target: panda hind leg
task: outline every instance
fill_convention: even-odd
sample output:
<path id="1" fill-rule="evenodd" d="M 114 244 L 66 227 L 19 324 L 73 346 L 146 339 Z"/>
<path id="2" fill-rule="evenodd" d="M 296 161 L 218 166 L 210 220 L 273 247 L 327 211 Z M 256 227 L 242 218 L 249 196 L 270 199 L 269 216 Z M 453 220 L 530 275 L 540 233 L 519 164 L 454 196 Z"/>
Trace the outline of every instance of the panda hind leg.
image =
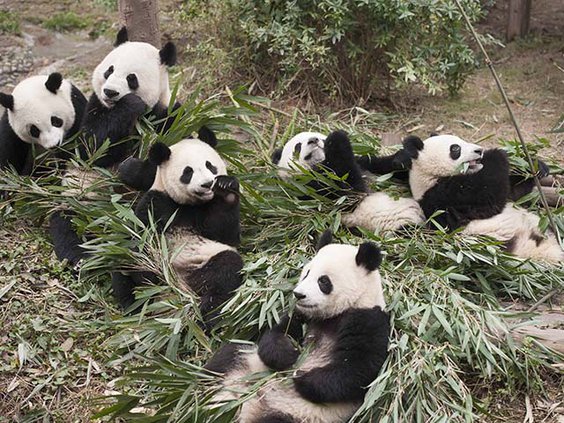
<path id="1" fill-rule="evenodd" d="M 192 273 L 191 278 L 192 279 L 200 282 L 201 289 L 197 290 L 201 297 L 200 304 L 200 310 L 207 330 L 211 330 L 215 325 L 219 319 L 219 309 L 221 305 L 231 298 L 235 291 L 242 283 L 242 278 L 241 271 L 243 267 L 243 262 L 241 257 L 236 251 L 230 250 L 225 250 L 214 256 L 201 268 Z"/>

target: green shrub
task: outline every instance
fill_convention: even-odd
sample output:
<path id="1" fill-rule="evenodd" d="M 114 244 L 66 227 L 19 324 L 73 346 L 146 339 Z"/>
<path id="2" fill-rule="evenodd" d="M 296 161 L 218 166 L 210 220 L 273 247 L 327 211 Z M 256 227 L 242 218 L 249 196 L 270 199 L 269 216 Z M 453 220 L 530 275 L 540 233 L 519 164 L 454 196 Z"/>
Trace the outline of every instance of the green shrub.
<path id="1" fill-rule="evenodd" d="M 77 15 L 73 12 L 60 12 L 62 13 L 57 13 L 43 23 L 43 25 L 45 28 L 59 32 L 65 32 L 87 28 L 89 24 L 89 19 Z"/>
<path id="2" fill-rule="evenodd" d="M 257 77 L 259 85 L 280 90 L 358 100 L 371 98 L 378 95 L 388 95 L 390 87 L 418 83 L 433 94 L 446 89 L 453 94 L 460 88 L 475 65 L 475 58 L 467 43 L 465 27 L 459 11 L 452 0 L 436 1 L 406 0 L 320 0 L 315 2 L 303 0 L 286 1 L 238 0 L 221 1 L 212 7 L 201 1 L 192 3 L 191 10 L 198 9 L 200 16 L 195 18 L 207 23 L 222 16 L 226 17 L 218 24 L 226 47 L 231 39 L 244 43 L 231 45 L 241 67 Z M 482 14 L 479 0 L 463 0 L 463 4 L 471 19 L 475 20 Z M 278 82 L 272 87 L 273 80 Z"/>
<path id="3" fill-rule="evenodd" d="M 7 11 L 0 11 L 0 34 L 20 34 L 20 26 L 19 19 L 17 15 L 11 12 Z"/>

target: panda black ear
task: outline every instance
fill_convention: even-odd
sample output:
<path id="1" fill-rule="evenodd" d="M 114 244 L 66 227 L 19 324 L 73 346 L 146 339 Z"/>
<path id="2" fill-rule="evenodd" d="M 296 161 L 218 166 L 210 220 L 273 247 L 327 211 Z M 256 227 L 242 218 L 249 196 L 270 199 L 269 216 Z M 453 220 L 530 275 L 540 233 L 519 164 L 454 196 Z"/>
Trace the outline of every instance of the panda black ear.
<path id="1" fill-rule="evenodd" d="M 63 81 L 63 76 L 59 73 L 55 72 L 50 74 L 46 82 L 45 81 L 45 86 L 48 90 L 54 94 L 58 93 L 57 92 L 60 88 Z"/>
<path id="2" fill-rule="evenodd" d="M 279 148 L 275 149 L 271 157 L 272 161 L 274 164 L 278 164 L 280 161 L 282 154 L 283 149 L 282 148 Z"/>
<path id="3" fill-rule="evenodd" d="M 417 158 L 419 151 L 423 150 L 424 146 L 423 141 L 419 137 L 415 136 L 409 136 L 403 140 L 403 145 L 404 149 L 408 154 L 412 158 Z"/>
<path id="4" fill-rule="evenodd" d="M 119 31 L 117 35 L 116 40 L 114 44 L 114 47 L 116 47 L 124 43 L 129 41 L 128 36 L 128 32 L 126 27 L 124 25 Z"/>
<path id="5" fill-rule="evenodd" d="M 441 135 L 437 132 L 434 131 L 430 133 L 429 136 L 430 137 L 438 136 Z"/>
<path id="6" fill-rule="evenodd" d="M 355 260 L 358 266 L 365 267 L 369 272 L 376 270 L 380 265 L 382 261 L 382 257 L 380 248 L 375 244 L 371 242 L 367 242 L 360 245 L 356 256 Z"/>
<path id="7" fill-rule="evenodd" d="M 8 94 L 0 93 L 0 105 L 9 110 L 13 111 L 14 105 L 14 98 L 13 96 Z"/>
<path id="8" fill-rule="evenodd" d="M 203 126 L 199 129 L 198 134 L 198 139 L 199 139 L 214 148 L 216 147 L 218 142 L 215 134 L 211 129 L 206 126 Z"/>
<path id="9" fill-rule="evenodd" d="M 161 63 L 167 66 L 172 66 L 176 64 L 177 58 L 177 52 L 175 44 L 171 42 L 167 42 L 159 52 L 160 60 L 161 58 Z"/>
<path id="10" fill-rule="evenodd" d="M 332 231 L 328 229 L 324 232 L 322 234 L 318 240 L 316 248 L 316 251 L 318 251 L 325 246 L 331 244 L 333 239 Z"/>
<path id="11" fill-rule="evenodd" d="M 149 154 L 149 161 L 153 164 L 157 166 L 161 165 L 161 164 L 169 159 L 171 154 L 171 150 L 168 146 L 161 142 L 157 142 L 150 147 Z"/>

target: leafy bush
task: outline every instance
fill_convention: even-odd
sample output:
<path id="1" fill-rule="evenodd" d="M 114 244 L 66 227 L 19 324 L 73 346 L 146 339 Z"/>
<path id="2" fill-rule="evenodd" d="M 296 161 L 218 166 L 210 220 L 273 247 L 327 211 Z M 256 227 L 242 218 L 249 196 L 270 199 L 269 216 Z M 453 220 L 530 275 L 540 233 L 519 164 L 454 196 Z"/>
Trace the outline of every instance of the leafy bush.
<path id="1" fill-rule="evenodd" d="M 257 78 L 259 87 L 309 95 L 320 100 L 328 96 L 341 99 L 366 100 L 382 94 L 388 96 L 391 85 L 400 86 L 413 83 L 421 84 L 433 94 L 446 88 L 451 93 L 458 91 L 475 65 L 474 55 L 467 43 L 463 21 L 454 1 L 337 0 L 308 1 L 304 0 L 231 0 L 217 2 L 211 8 L 208 1 L 191 2 L 191 13 L 204 23 L 212 19 L 221 30 L 218 34 L 223 40 L 223 49 L 231 48 L 243 70 L 249 65 L 250 75 Z M 463 6 L 474 21 L 481 15 L 480 0 L 463 0 Z"/>

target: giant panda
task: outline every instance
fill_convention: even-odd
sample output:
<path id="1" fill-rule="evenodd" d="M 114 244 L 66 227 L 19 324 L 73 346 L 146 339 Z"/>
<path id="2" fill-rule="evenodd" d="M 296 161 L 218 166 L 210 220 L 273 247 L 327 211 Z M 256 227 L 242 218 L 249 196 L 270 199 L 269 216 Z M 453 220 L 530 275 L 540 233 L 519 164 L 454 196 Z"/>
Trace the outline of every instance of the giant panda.
<path id="1" fill-rule="evenodd" d="M 370 154 L 357 157 L 357 161 L 361 169 L 376 175 L 382 175 L 391 173 L 396 180 L 406 183 L 409 183 L 409 169 L 411 165 L 411 159 L 409 153 L 403 148 L 390 155 L 382 156 L 374 154 Z M 532 192 L 535 187 L 535 182 L 533 177 L 521 175 L 510 169 L 509 176 L 509 182 L 508 199 L 512 201 L 517 201 L 526 195 Z M 537 177 L 542 178 L 547 176 L 551 173 L 548 165 L 539 159 L 534 159 L 537 166 Z M 430 137 L 440 136 L 439 134 L 433 133 Z M 419 138 L 415 136 L 408 136 L 406 140 L 412 137 Z"/>
<path id="2" fill-rule="evenodd" d="M 240 242 L 240 221 L 239 184 L 237 178 L 227 175 L 226 165 L 214 148 L 218 142 L 212 131 L 205 128 L 199 132 L 199 138 L 184 139 L 169 147 L 159 141 L 150 148 L 148 161 L 157 168 L 152 186 L 142 197 L 136 207 L 135 214 L 147 226 L 152 215 L 158 232 L 165 232 L 171 254 L 171 264 L 180 281 L 201 297 L 200 309 L 208 327 L 214 324 L 219 307 L 242 283 L 242 260 L 236 249 Z M 140 284 L 147 275 L 142 272 L 125 274 L 117 272 L 113 274 L 113 294 L 124 308 L 134 303 L 134 287 Z"/>
<path id="3" fill-rule="evenodd" d="M 347 421 L 361 405 L 367 388 L 377 377 L 386 359 L 390 332 L 389 317 L 386 312 L 381 277 L 378 270 L 381 260 L 380 248 L 369 241 L 359 246 L 332 244 L 330 231 L 320 238 L 317 254 L 304 267 L 294 292 L 297 301 L 293 316 L 285 315 L 279 323 L 262 336 L 257 346 L 246 344 L 225 344 L 206 365 L 206 369 L 220 375 L 221 385 L 212 401 L 216 406 L 226 401 L 239 399 L 252 384 L 252 374 L 271 371 L 291 371 L 292 376 L 288 379 L 273 377 L 251 398 L 241 405 L 237 418 L 238 423 L 334 423 Z M 302 355 L 294 346 L 295 342 L 303 347 Z M 305 334 L 301 326 L 306 325 Z"/>
<path id="4" fill-rule="evenodd" d="M 67 80 L 63 79 L 60 73 L 54 73 L 47 75 L 39 75 L 30 77 L 22 81 L 16 86 L 11 94 L 0 93 L 0 103 L 6 110 L 0 121 L 0 169 L 12 166 L 18 174 L 28 175 L 33 173 L 36 164 L 32 154 L 32 145 L 45 150 L 54 149 L 78 133 L 84 113 L 86 103 L 86 99 L 80 90 Z"/>
<path id="5" fill-rule="evenodd" d="M 173 120 L 168 118 L 168 108 L 171 96 L 167 67 L 176 64 L 176 46 L 171 42 L 167 42 L 160 51 L 149 43 L 128 41 L 128 30 L 124 27 L 118 32 L 114 48 L 95 68 L 92 78 L 93 93 L 89 99 L 81 126 L 81 136 L 82 142 L 79 147 L 81 159 L 86 160 L 98 156 L 94 161 L 95 166 L 114 169 L 131 153 L 132 144 L 131 137 L 134 133 L 137 120 L 149 109 L 162 122 L 158 130 L 166 130 Z M 81 241 L 76 232 L 71 221 L 71 213 L 67 211 L 56 211 L 50 219 L 50 230 L 56 255 L 61 260 L 65 259 L 74 267 L 78 267 L 86 252 L 80 247 Z M 66 188 L 65 194 L 70 196 L 89 195 L 88 190 L 101 176 L 95 171 L 79 167 L 68 167 L 62 183 Z M 101 155 L 97 152 L 106 140 L 110 140 L 108 150 Z M 149 171 L 154 172 L 149 176 L 154 178 L 155 167 L 150 166 Z M 138 187 L 145 190 L 151 185 Z"/>
<path id="6" fill-rule="evenodd" d="M 291 176 L 290 170 L 295 168 L 294 163 L 306 168 L 318 171 L 330 171 L 345 181 L 337 181 L 338 189 L 334 189 L 327 186 L 321 181 L 313 180 L 309 184 L 318 194 L 331 198 L 336 198 L 354 193 L 365 194 L 352 212 L 343 215 L 342 221 L 347 227 L 354 228 L 359 227 L 375 232 L 395 231 L 405 226 L 422 224 L 424 220 L 422 211 L 416 201 L 410 198 L 394 198 L 382 192 L 370 193 L 364 178 L 354 156 L 350 141 L 346 133 L 342 131 L 334 131 L 325 138 L 322 134 L 308 132 L 299 134 L 292 138 L 282 149 L 275 152 L 273 159 L 278 165 L 283 177 Z M 296 148 L 301 142 L 302 148 Z M 299 154 L 293 155 L 296 150 Z"/>
<path id="7" fill-rule="evenodd" d="M 168 42 L 159 50 L 149 43 L 128 41 L 127 29 L 123 27 L 117 35 L 114 49 L 98 64 L 93 73 L 92 79 L 93 93 L 89 99 L 82 127 L 85 143 L 81 152 L 84 159 L 89 157 L 109 138 L 110 146 L 107 152 L 95 161 L 96 166 L 109 168 L 122 162 L 130 152 L 131 144 L 127 139 L 133 134 L 136 120 L 149 109 L 159 119 L 166 119 L 171 95 L 167 67 L 176 64 L 176 48 L 173 42 Z M 165 126 L 170 124 L 167 119 Z"/>
<path id="8" fill-rule="evenodd" d="M 419 203 L 427 219 L 441 211 L 432 221 L 449 231 L 464 227 L 462 234 L 487 235 L 506 243 L 507 250 L 520 257 L 544 260 L 550 262 L 559 262 L 564 260 L 564 253 L 553 233 L 543 236 L 538 227 L 539 217 L 507 201 L 510 191 L 509 176 L 509 163 L 505 152 L 498 149 L 486 150 L 481 146 L 467 142 L 455 136 L 449 135 L 432 136 L 423 141 L 416 137 L 408 137 L 402 145 L 411 158 L 411 168 L 409 174 L 409 183 L 413 196 Z"/>

